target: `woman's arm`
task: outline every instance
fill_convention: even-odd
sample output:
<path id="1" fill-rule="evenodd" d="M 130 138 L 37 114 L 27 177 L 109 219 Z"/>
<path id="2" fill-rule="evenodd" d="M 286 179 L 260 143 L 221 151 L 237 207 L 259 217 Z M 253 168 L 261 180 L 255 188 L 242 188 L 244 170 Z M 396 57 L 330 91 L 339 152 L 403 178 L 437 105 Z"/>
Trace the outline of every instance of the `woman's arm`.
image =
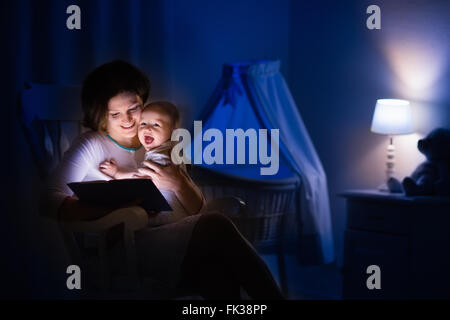
<path id="1" fill-rule="evenodd" d="M 201 192 L 191 179 L 188 178 L 182 171 L 180 167 L 172 164 L 167 166 L 162 166 L 151 161 L 147 160 L 142 163 L 146 167 L 137 169 L 141 174 L 149 177 L 155 184 L 158 189 L 172 190 L 175 194 L 189 215 L 198 214 L 206 202 Z"/>
<path id="2" fill-rule="evenodd" d="M 197 214 L 206 206 L 206 202 L 202 193 L 200 190 L 190 178 L 184 174 L 182 174 L 183 178 L 184 179 L 180 179 L 180 183 L 178 187 L 174 191 L 176 195 L 189 215 Z"/>
<path id="3" fill-rule="evenodd" d="M 64 155 L 62 160 L 47 182 L 41 197 L 40 210 L 42 215 L 49 216 L 56 219 L 67 220 L 92 220 L 100 217 L 112 210 L 110 208 L 86 205 L 71 197 L 73 193 L 71 189 L 67 186 L 67 183 L 83 181 L 92 166 L 97 166 L 100 157 L 99 153 L 101 149 L 95 142 L 95 133 L 89 133 L 79 137 Z"/>
<path id="4" fill-rule="evenodd" d="M 67 197 L 62 203 L 58 211 L 58 220 L 67 221 L 78 221 L 82 220 L 84 221 L 95 220 L 101 218 L 109 213 L 114 209 L 106 207 L 90 205 L 83 203 L 76 199 L 71 197 Z"/>

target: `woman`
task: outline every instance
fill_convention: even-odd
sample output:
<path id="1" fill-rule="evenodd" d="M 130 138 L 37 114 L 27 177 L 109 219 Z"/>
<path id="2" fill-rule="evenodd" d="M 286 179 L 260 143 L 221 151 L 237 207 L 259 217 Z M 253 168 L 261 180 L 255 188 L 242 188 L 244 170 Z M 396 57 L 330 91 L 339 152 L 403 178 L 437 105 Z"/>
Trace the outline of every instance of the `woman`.
<path id="1" fill-rule="evenodd" d="M 140 268 L 143 273 L 163 282 L 169 290 L 168 297 L 183 295 L 199 295 L 207 299 L 233 299 L 240 298 L 240 286 L 244 288 L 250 297 L 256 299 L 283 299 L 282 295 L 268 268 L 252 247 L 242 236 L 231 221 L 224 216 L 216 214 L 198 214 L 204 211 L 205 201 L 201 192 L 190 178 L 185 175 L 174 165 L 163 167 L 154 163 L 144 162 L 148 168 L 139 171 L 151 177 L 159 188 L 175 192 L 186 212 L 186 216 L 160 227 L 150 227 L 136 233 L 136 245 Z M 92 130 L 83 134 L 73 143 L 49 181 L 43 203 L 47 212 L 62 220 L 91 220 L 96 219 L 110 212 L 111 208 L 102 207 L 85 204 L 72 197 L 72 192 L 67 186 L 68 182 L 108 179 L 99 169 L 99 164 L 107 159 L 114 159 L 119 167 L 134 169 L 143 161 L 144 151 L 137 138 L 137 125 L 142 107 L 149 95 L 150 83 L 145 74 L 135 67 L 123 61 L 113 61 L 97 68 L 88 75 L 83 83 L 82 94 L 82 103 L 84 114 L 84 125 Z"/>

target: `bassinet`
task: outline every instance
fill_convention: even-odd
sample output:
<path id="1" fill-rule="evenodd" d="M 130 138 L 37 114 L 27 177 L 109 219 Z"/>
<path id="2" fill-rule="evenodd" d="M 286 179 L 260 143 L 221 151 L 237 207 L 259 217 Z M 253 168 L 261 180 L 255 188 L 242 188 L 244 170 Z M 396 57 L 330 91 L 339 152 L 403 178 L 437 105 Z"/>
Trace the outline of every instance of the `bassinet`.
<path id="1" fill-rule="evenodd" d="M 300 183 L 300 179 L 294 176 L 275 180 L 263 180 L 240 177 L 218 172 L 201 166 L 193 166 L 191 173 L 195 181 L 202 191 L 207 201 L 218 198 L 229 196 L 234 196 L 239 198 L 245 202 L 246 206 L 246 210 L 242 211 L 239 215 L 228 215 L 230 219 L 234 222 L 243 235 L 257 248 L 277 245 L 281 237 L 283 229 L 283 225 L 288 214 L 295 210 L 294 199 Z"/>

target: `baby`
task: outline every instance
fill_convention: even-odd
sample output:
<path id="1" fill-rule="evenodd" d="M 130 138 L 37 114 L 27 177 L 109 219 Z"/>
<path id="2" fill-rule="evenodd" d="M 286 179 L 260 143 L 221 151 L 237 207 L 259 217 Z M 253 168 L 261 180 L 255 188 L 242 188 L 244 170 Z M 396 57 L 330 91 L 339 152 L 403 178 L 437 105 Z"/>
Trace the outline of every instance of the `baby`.
<path id="1" fill-rule="evenodd" d="M 174 144 L 171 140 L 172 131 L 179 126 L 180 116 L 178 109 L 172 103 L 163 101 L 148 103 L 142 111 L 138 128 L 138 138 L 146 151 L 145 160 L 149 160 L 164 166 L 171 163 L 171 158 L 170 154 Z M 110 159 L 102 162 L 99 167 L 101 172 L 115 179 L 124 179 L 137 178 L 140 174 L 136 171 L 125 171 L 118 168 L 114 160 Z"/>
<path id="2" fill-rule="evenodd" d="M 146 151 L 145 160 L 149 160 L 165 166 L 171 163 L 171 151 L 174 144 L 171 140 L 172 131 L 179 126 L 180 118 L 179 111 L 172 103 L 160 101 L 147 104 L 142 111 L 138 128 L 138 138 Z M 149 226 L 157 226 L 177 221 L 187 216 L 187 212 L 183 205 L 178 198 L 174 191 L 160 189 L 160 191 L 171 207 L 172 211 L 164 211 L 160 214 L 152 213 L 152 217 L 149 221 Z M 126 171 L 119 168 L 113 159 L 100 163 L 100 171 L 109 176 L 115 179 L 120 179 L 141 178 L 139 171 Z M 186 178 L 192 181 L 186 171 L 186 166 L 182 163 L 180 167 Z M 202 208 L 204 208 L 205 201 L 203 197 L 203 203 Z"/>

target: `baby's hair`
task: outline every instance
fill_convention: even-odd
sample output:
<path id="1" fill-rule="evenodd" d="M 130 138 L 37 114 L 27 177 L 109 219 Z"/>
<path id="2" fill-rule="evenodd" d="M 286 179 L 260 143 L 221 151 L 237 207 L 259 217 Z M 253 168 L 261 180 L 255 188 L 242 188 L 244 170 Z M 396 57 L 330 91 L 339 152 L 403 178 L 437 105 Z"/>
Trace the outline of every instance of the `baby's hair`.
<path id="1" fill-rule="evenodd" d="M 170 102 L 166 101 L 154 101 L 156 102 L 152 102 L 145 105 L 143 111 L 153 108 L 158 108 L 160 109 L 168 115 L 172 120 L 173 129 L 174 128 L 178 128 L 180 124 L 181 120 L 180 112 L 179 111 L 175 105 Z"/>

